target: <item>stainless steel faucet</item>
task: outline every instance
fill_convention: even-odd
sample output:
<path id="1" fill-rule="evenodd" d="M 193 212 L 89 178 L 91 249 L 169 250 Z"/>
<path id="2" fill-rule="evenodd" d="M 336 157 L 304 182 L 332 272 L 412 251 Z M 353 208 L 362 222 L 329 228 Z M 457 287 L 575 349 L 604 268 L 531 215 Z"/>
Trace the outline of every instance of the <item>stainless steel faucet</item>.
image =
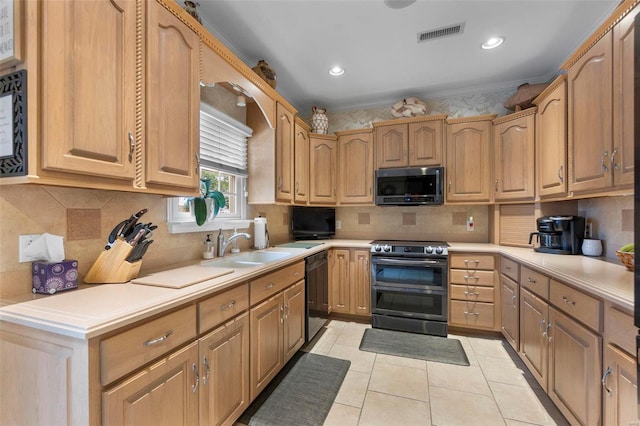
<path id="1" fill-rule="evenodd" d="M 247 239 L 251 239 L 251 235 L 247 233 L 234 233 L 234 234 L 230 236 L 227 240 L 218 241 L 218 257 L 223 257 L 226 249 L 231 242 L 238 238 L 243 237 Z"/>

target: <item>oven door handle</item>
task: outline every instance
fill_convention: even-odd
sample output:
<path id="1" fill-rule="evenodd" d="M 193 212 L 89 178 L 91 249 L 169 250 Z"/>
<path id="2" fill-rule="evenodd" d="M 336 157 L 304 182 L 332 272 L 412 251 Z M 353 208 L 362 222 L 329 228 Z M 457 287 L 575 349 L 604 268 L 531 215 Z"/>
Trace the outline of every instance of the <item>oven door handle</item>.
<path id="1" fill-rule="evenodd" d="M 443 260 L 411 260 L 404 258 L 400 259 L 390 258 L 386 258 L 382 259 L 373 257 L 372 263 L 380 265 L 398 265 L 419 266 L 436 265 L 446 267 L 447 263 Z"/>

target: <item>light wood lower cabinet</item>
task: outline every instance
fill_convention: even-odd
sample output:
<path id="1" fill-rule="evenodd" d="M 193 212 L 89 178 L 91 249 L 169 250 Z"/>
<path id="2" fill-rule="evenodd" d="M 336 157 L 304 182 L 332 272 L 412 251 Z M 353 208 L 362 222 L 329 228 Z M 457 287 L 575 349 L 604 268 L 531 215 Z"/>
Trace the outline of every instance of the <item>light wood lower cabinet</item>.
<path id="1" fill-rule="evenodd" d="M 525 364 L 528 368 L 533 376 L 543 389 L 547 392 L 548 364 L 548 326 L 549 308 L 546 302 L 525 289 L 520 288 L 520 356 Z"/>
<path id="2" fill-rule="evenodd" d="M 502 275 L 500 277 L 501 305 L 501 330 L 504 337 L 515 350 L 519 351 L 520 340 L 519 325 L 519 284 L 506 276 Z"/>
<path id="3" fill-rule="evenodd" d="M 250 377 L 251 387 L 251 401 L 260 393 L 293 355 L 303 344 L 305 339 L 304 322 L 304 280 L 299 282 L 264 301 L 250 310 L 251 373 Z"/>
<path id="4" fill-rule="evenodd" d="M 553 307 L 549 307 L 549 321 L 551 325 L 548 333 L 549 347 L 549 366 L 548 393 L 551 399 L 555 403 L 566 418 L 573 424 L 588 425 L 601 424 L 601 389 L 600 385 L 601 371 L 602 338 Z"/>
<path id="5" fill-rule="evenodd" d="M 496 293 L 495 272 L 495 257 L 490 254 L 468 253 L 457 253 L 450 256 L 449 261 L 450 268 L 449 273 L 449 291 L 450 295 L 449 308 L 449 324 L 453 326 L 489 330 L 499 330 L 499 323 L 495 320 L 500 317 L 496 309 L 499 309 L 499 293 Z"/>
<path id="6" fill-rule="evenodd" d="M 331 249 L 329 259 L 329 283 L 332 312 L 359 315 L 369 315 L 371 311 L 371 290 L 370 277 L 371 273 L 369 259 L 369 250 L 349 249 Z"/>
<path id="7" fill-rule="evenodd" d="M 639 420 L 637 393 L 638 391 L 638 384 L 636 372 L 636 363 L 633 356 L 613 345 L 607 343 L 604 353 L 604 372 L 602 380 L 603 388 L 603 395 L 604 425 L 622 426 L 638 424 Z"/>
<path id="8" fill-rule="evenodd" d="M 198 425 L 198 390 L 201 380 L 198 370 L 198 345 L 196 341 L 189 345 L 170 354 L 140 371 L 130 378 L 103 393 L 103 425 L 134 425 L 147 424 L 171 426 L 176 425 Z"/>
<path id="9" fill-rule="evenodd" d="M 199 352 L 201 381 L 199 395 L 199 417 L 201 425 L 231 425 L 244 411 L 249 405 L 250 400 L 249 387 L 249 314 L 246 312 L 235 319 L 219 327 L 199 340 Z"/>

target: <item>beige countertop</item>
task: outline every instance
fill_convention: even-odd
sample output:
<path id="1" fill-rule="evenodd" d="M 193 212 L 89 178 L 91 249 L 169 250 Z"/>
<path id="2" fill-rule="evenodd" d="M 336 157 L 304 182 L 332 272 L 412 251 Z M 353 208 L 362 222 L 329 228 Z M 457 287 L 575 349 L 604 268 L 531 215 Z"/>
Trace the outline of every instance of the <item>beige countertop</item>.
<path id="1" fill-rule="evenodd" d="M 10 305 L 0 308 L 0 320 L 24 325 L 47 331 L 83 339 L 92 338 L 151 316 L 219 292 L 223 290 L 278 268 L 293 261 L 301 260 L 310 255 L 332 247 L 369 248 L 370 240 L 348 240 L 336 239 L 320 241 L 324 243 L 309 249 L 276 247 L 267 250 L 288 253 L 287 257 L 259 266 L 235 269 L 232 273 L 177 289 L 127 283 L 121 284 L 100 284 Z M 574 285 L 628 310 L 633 310 L 633 273 L 626 270 L 622 265 L 583 256 L 565 256 L 537 253 L 530 249 L 510 247 L 478 243 L 450 243 L 450 252 L 487 252 L 503 254 L 524 265 L 539 270 L 552 278 Z M 196 263 L 206 269 L 206 262 Z M 224 259 L 233 259 L 228 254 Z"/>

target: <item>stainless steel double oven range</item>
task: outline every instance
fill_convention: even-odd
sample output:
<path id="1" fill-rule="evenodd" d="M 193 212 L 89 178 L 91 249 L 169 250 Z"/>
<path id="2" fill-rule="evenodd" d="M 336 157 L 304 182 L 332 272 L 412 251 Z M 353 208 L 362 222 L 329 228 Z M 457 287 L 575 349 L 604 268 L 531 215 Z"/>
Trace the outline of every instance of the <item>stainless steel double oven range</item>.
<path id="1" fill-rule="evenodd" d="M 371 278 L 372 292 L 371 303 L 373 327 L 441 336 L 447 337 L 448 303 L 448 244 L 444 242 L 388 241 L 373 241 L 371 248 Z"/>

